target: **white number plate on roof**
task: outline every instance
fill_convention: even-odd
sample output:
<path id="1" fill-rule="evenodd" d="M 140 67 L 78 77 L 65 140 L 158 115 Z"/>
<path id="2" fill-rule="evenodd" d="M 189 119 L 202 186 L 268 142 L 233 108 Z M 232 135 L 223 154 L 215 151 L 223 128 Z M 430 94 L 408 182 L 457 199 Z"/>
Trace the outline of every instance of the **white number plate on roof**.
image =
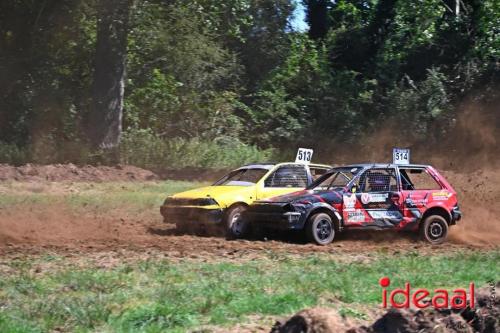
<path id="1" fill-rule="evenodd" d="M 410 162 L 410 149 L 393 148 L 393 163 L 396 164 L 402 165 L 409 164 Z"/>
<path id="2" fill-rule="evenodd" d="M 299 148 L 297 153 L 295 162 L 298 163 L 309 164 L 311 161 L 313 153 L 313 149 Z"/>

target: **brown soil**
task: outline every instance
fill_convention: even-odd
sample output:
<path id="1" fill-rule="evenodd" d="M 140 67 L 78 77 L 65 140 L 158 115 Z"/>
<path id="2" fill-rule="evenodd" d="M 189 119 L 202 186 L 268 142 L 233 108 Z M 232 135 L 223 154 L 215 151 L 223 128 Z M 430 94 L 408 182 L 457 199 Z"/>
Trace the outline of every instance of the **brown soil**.
<path id="1" fill-rule="evenodd" d="M 495 290 L 490 286 L 479 289 L 476 293 L 476 305 L 474 309 L 468 308 L 462 310 L 440 309 L 427 308 L 423 310 L 407 309 L 391 309 L 377 319 L 372 325 L 347 328 L 348 323 L 333 309 L 314 308 L 303 310 L 289 318 L 276 322 L 270 333 L 337 333 L 341 332 L 352 333 L 418 333 L 423 332 L 466 333 L 470 332 L 495 333 L 500 331 L 500 299 L 492 296 L 500 285 L 496 285 Z"/>
<path id="2" fill-rule="evenodd" d="M 89 214 L 82 216 L 63 208 L 53 208 L 52 210 L 38 211 L 26 207 L 22 210 L 12 211 L 0 210 L 0 253 L 6 254 L 43 252 L 49 250 L 84 252 L 116 251 L 121 249 L 142 251 L 150 249 L 158 250 L 173 258 L 229 259 L 258 257 L 270 251 L 291 255 L 300 255 L 306 253 L 323 253 L 328 254 L 349 253 L 353 255 L 355 260 L 370 260 L 370 252 L 381 251 L 390 254 L 405 251 L 417 251 L 425 253 L 440 252 L 439 247 L 431 247 L 409 234 L 398 234 L 390 232 L 351 232 L 341 235 L 339 241 L 325 247 L 305 243 L 300 234 L 266 235 L 269 239 L 229 241 L 219 236 L 208 237 L 189 234 L 179 234 L 173 226 L 164 224 L 159 216 L 134 216 L 116 211 L 110 212 L 108 217 Z M 451 251 L 462 249 L 472 245 L 448 244 L 446 249 Z"/>
<path id="3" fill-rule="evenodd" d="M 312 308 L 310 309 L 302 310 L 290 318 L 283 322 L 277 321 L 270 333 L 297 333 L 301 332 L 310 333 L 325 333 L 346 331 L 348 327 L 345 321 L 335 310 L 327 308 Z"/>
<path id="4" fill-rule="evenodd" d="M 96 263 L 98 267 L 112 267 L 128 261 L 167 257 L 171 260 L 240 261 L 282 256 L 301 256 L 305 254 L 320 253 L 325 256 L 335 256 L 336 260 L 368 263 L 382 253 L 388 255 L 416 251 L 422 255 L 429 255 L 468 249 L 497 247 L 500 243 L 500 181 L 500 174 L 494 170 L 481 170 L 470 173 L 443 172 L 457 191 L 464 218 L 458 225 L 451 228 L 450 241 L 440 246 L 431 246 L 418 240 L 417 235 L 406 233 L 382 232 L 347 232 L 340 235 L 338 240 L 331 245 L 322 247 L 305 243 L 299 234 L 267 235 L 268 239 L 228 241 L 222 237 L 210 237 L 179 234 L 174 227 L 163 223 L 158 209 L 133 214 L 125 208 L 103 213 L 90 209 L 84 214 L 77 213 L 69 207 L 22 204 L 13 209 L 0 207 L 0 254 L 4 259 L 38 255 L 53 251 L 63 254 L 72 265 L 84 258 L 81 265 L 88 265 L 88 261 Z M 324 308 L 304 310 L 290 319 L 278 321 L 273 328 L 273 332 L 339 332 L 362 333 L 395 332 L 494 332 L 498 331 L 498 302 L 493 310 L 484 306 L 485 301 L 478 312 L 481 316 L 476 318 L 472 312 L 450 314 L 434 311 L 390 311 L 382 315 L 378 311 L 368 318 L 379 318 L 370 326 L 359 326 L 359 321 L 350 321 L 340 316 L 333 310 Z M 0 165 L 0 179 L 27 181 L 29 186 L 40 185 L 48 180 L 67 181 L 118 181 L 155 179 L 155 175 L 147 171 L 132 167 L 110 168 L 106 167 L 42 166 L 26 166 L 18 168 Z M 257 321 L 254 325 L 243 325 L 235 328 L 234 332 L 264 332 L 270 329 Z M 35 267 L 37 274 L 61 268 L 58 262 L 55 267 Z M 51 183 L 47 187 L 56 191 L 61 190 L 57 183 Z M 0 274 L 10 268 L 0 265 Z"/>
<path id="5" fill-rule="evenodd" d="M 86 166 L 78 167 L 72 164 L 38 165 L 29 164 L 17 167 L 0 163 L 0 181 L 4 181 L 8 180 L 13 181 L 78 181 L 92 182 L 113 181 L 142 181 L 159 179 L 157 175 L 150 171 L 132 166 L 118 166 L 114 167 L 102 166 Z"/>
<path id="6" fill-rule="evenodd" d="M 17 206 L 16 210 L 9 208 L 0 209 L 0 252 L 34 252 L 50 248 L 81 251 L 100 250 L 157 248 L 173 257 L 224 257 L 231 258 L 243 256 L 251 257 L 256 254 L 271 250 L 287 253 L 298 254 L 310 252 L 339 253 L 349 252 L 364 255 L 374 251 L 396 252 L 414 250 L 436 253 L 442 251 L 442 246 L 449 250 L 471 247 L 497 247 L 500 243 L 500 208 L 497 204 L 500 200 L 500 174 L 494 170 L 481 170 L 471 173 L 444 172 L 447 178 L 457 191 L 464 218 L 458 225 L 451 228 L 450 241 L 440 247 L 432 247 L 419 241 L 415 234 L 387 232 L 348 232 L 340 235 L 339 240 L 328 246 L 322 247 L 304 243 L 300 236 L 291 234 L 267 237 L 271 240 L 250 240 L 228 241 L 221 237 L 202 237 L 178 234 L 172 226 L 163 224 L 158 209 L 150 211 L 132 214 L 127 209 L 110 211 L 105 213 L 94 211 L 90 208 L 85 214 L 79 214 L 66 207 L 46 207 L 25 205 Z M 69 165 L 11 167 L 3 165 L 0 168 L 0 177 L 23 180 L 28 179 L 35 184 L 37 179 L 47 179 L 49 173 L 51 179 L 72 180 L 90 180 L 97 181 L 130 179 L 141 180 L 152 178 L 156 175 L 142 169 L 131 167 L 87 167 L 79 168 Z"/>

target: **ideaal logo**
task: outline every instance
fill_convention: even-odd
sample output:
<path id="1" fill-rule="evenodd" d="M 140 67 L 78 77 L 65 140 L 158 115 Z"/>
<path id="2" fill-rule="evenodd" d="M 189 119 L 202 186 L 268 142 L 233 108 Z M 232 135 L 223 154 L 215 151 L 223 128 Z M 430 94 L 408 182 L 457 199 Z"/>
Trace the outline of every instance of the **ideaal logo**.
<path id="1" fill-rule="evenodd" d="M 416 307 L 422 309 L 432 306 L 438 309 L 450 308 L 459 309 L 465 309 L 468 305 L 471 308 L 475 308 L 474 283 L 470 282 L 468 291 L 463 288 L 454 289 L 451 293 L 444 289 L 435 289 L 432 293 L 428 290 L 424 288 L 420 288 L 412 290 L 409 282 L 406 282 L 403 289 L 399 288 L 393 289 L 388 296 L 388 291 L 386 288 L 390 286 L 391 281 L 388 277 L 384 277 L 379 280 L 379 283 L 382 288 L 382 306 L 387 309 L 388 303 L 394 308 L 409 308 L 411 304 Z M 466 304 L 468 300 L 470 304 Z"/>

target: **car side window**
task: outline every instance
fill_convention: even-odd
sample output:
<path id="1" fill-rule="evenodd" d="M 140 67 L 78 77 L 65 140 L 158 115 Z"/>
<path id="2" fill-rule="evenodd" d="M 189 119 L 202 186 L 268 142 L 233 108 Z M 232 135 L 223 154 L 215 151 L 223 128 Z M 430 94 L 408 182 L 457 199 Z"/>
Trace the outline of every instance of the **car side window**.
<path id="1" fill-rule="evenodd" d="M 400 171 L 402 186 L 403 190 L 438 190 L 442 189 L 441 185 L 435 180 L 433 176 L 428 173 L 425 169 L 421 168 L 408 168 L 400 167 Z"/>
<path id="2" fill-rule="evenodd" d="M 329 170 L 325 168 L 315 167 L 310 167 L 310 171 L 313 182 L 323 175 Z"/>
<path id="3" fill-rule="evenodd" d="M 267 177 L 264 183 L 265 187 L 294 187 L 301 188 L 307 186 L 307 174 L 306 170 L 304 166 L 283 166 L 278 168 L 277 170 Z"/>
<path id="4" fill-rule="evenodd" d="M 396 191 L 398 190 L 396 174 L 394 168 L 386 168 L 382 169 L 372 169 L 368 170 L 359 178 L 358 183 L 358 187 L 361 192 L 383 192 Z"/>

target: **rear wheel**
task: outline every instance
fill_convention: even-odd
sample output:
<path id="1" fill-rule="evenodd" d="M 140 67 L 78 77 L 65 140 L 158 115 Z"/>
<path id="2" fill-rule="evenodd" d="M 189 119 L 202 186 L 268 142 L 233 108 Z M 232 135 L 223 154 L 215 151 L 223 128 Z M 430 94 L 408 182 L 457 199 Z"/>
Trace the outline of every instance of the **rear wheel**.
<path id="1" fill-rule="evenodd" d="M 238 205 L 229 209 L 226 213 L 225 223 L 226 225 L 226 234 L 229 239 L 233 239 L 245 237 L 248 233 L 248 224 L 242 218 L 242 214 L 246 209 L 246 207 L 242 205 Z"/>
<path id="2" fill-rule="evenodd" d="M 432 244 L 440 244 L 444 242 L 447 236 L 448 232 L 448 224 L 442 216 L 438 215 L 431 215 L 426 218 L 420 227 L 420 234 L 422 239 Z"/>
<path id="3" fill-rule="evenodd" d="M 326 245 L 332 242 L 336 236 L 337 228 L 335 224 L 330 215 L 323 213 L 319 213 L 310 217 L 306 226 L 306 231 L 309 241 L 314 242 L 319 245 Z"/>

